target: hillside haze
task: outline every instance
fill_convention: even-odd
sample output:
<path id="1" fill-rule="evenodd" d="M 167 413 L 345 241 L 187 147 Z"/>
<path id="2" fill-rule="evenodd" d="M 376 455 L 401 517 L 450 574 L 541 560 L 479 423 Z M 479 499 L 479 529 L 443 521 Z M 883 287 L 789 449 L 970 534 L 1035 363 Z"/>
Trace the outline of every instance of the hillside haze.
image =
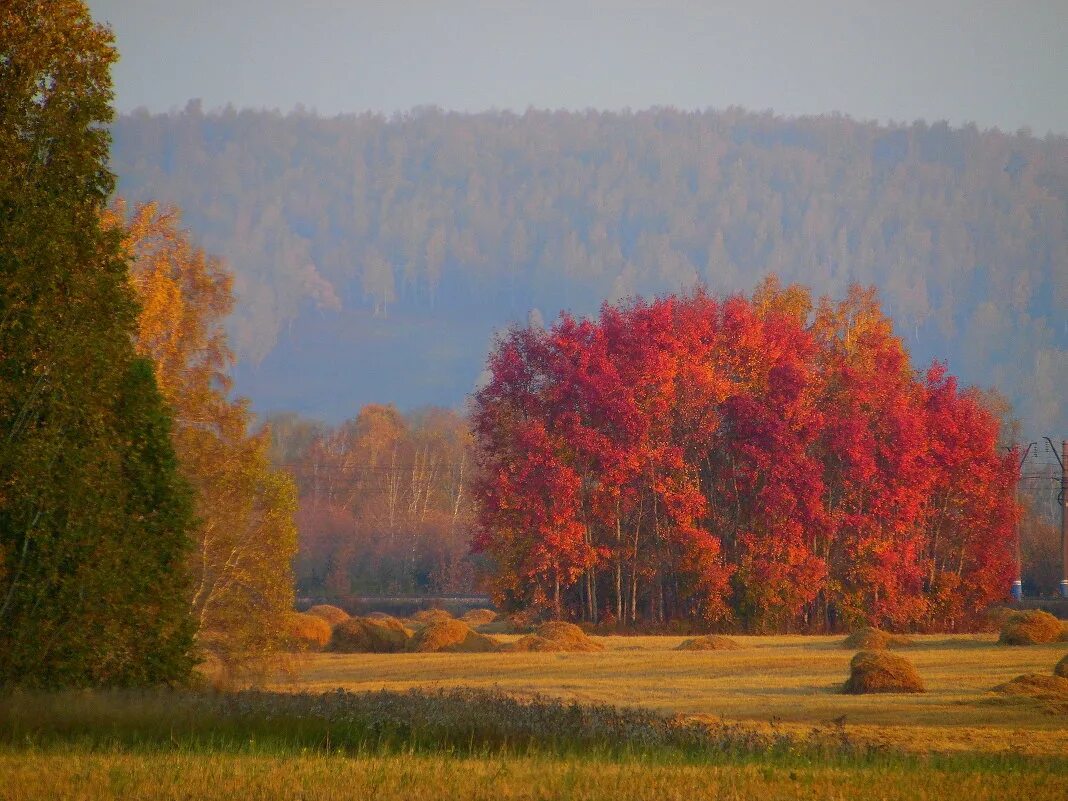
<path id="1" fill-rule="evenodd" d="M 741 111 L 550 112 L 457 114 L 428 108 L 389 118 L 373 115 L 322 118 L 312 114 L 225 110 L 207 113 L 194 102 L 178 113 L 122 115 L 114 125 L 113 167 L 127 199 L 176 203 L 205 249 L 225 257 L 235 272 L 239 302 L 231 327 L 238 353 L 237 388 L 261 412 L 292 410 L 333 421 L 352 416 L 366 402 L 459 406 L 477 383 L 495 331 L 533 319 L 551 320 L 562 309 L 591 314 L 604 301 L 683 290 L 702 282 L 718 294 L 747 290 L 769 272 L 839 297 L 851 282 L 876 285 L 919 367 L 939 357 L 965 382 L 997 387 L 1012 399 L 1027 431 L 1042 433 L 1068 429 L 1068 320 L 1068 138 L 922 124 L 886 127 L 837 116 L 790 119 Z"/>

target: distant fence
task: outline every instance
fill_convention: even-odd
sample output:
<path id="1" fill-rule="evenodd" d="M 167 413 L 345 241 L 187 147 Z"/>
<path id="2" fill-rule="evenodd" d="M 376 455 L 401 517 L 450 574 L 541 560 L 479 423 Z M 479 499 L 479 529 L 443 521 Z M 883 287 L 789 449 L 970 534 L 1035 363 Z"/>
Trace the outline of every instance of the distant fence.
<path id="1" fill-rule="evenodd" d="M 1061 619 L 1068 620 L 1068 599 L 1058 598 L 1051 598 L 1047 599 L 1039 598 L 1027 598 L 1007 604 L 1010 608 L 1022 610 L 1030 610 L 1035 609 L 1048 612 Z"/>
<path id="2" fill-rule="evenodd" d="M 420 610 L 434 608 L 443 609 L 457 616 L 473 609 L 492 607 L 492 599 L 488 596 L 476 595 L 433 596 L 398 595 L 396 596 L 349 596 L 341 598 L 304 597 L 297 599 L 297 608 L 303 610 L 317 604 L 329 604 L 337 606 L 354 615 L 365 614 L 376 611 L 400 617 L 406 617 Z"/>

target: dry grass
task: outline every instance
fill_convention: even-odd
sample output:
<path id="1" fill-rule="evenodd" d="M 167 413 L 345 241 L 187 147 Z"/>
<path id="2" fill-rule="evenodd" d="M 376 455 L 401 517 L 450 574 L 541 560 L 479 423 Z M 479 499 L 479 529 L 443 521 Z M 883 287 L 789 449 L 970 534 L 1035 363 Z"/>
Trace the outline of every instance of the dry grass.
<path id="1" fill-rule="evenodd" d="M 484 608 L 471 610 L 465 613 L 460 619 L 472 627 L 474 627 L 490 624 L 497 620 L 498 614 L 493 610 Z"/>
<path id="2" fill-rule="evenodd" d="M 532 799 L 543 801 L 636 801 L 640 799 L 746 801 L 753 799 L 854 799 L 858 801 L 930 801 L 965 797 L 971 801 L 1040 801 L 1063 798 L 1064 775 L 1050 766 L 1023 770 L 981 765 L 969 770 L 950 765 L 929 765 L 922 768 L 876 765 L 847 769 L 837 765 L 770 765 L 758 763 L 696 765 L 555 758 L 459 758 L 446 755 L 218 755 L 175 752 L 143 754 L 30 751 L 18 753 L 0 752 L 0 801 L 76 798 L 85 801 L 122 798 L 126 801 L 232 801 L 236 799 L 326 801 L 353 799 L 443 801 L 488 801 Z"/>
<path id="3" fill-rule="evenodd" d="M 524 636 L 511 645 L 510 650 L 521 652 L 597 652 L 603 650 L 603 645 L 589 637 L 578 626 L 566 622 L 554 621 L 541 624 L 533 635 Z"/>
<path id="4" fill-rule="evenodd" d="M 1028 610 L 1011 614 L 1005 620 L 1002 627 L 999 641 L 1004 644 L 1015 645 L 1032 645 L 1056 642 L 1060 640 L 1064 631 L 1064 625 L 1058 618 L 1047 612 L 1039 610 Z"/>
<path id="5" fill-rule="evenodd" d="M 327 622 L 330 626 L 335 626 L 339 623 L 350 618 L 349 614 L 338 607 L 327 604 L 321 604 L 310 607 L 305 614 L 313 615 L 321 618 Z"/>
<path id="6" fill-rule="evenodd" d="M 897 635 L 872 627 L 863 627 L 851 633 L 842 643 L 842 647 L 854 650 L 884 650 L 899 647 L 910 647 L 914 641 L 908 637 Z"/>
<path id="7" fill-rule="evenodd" d="M 283 621 L 288 647 L 297 651 L 320 650 L 327 646 L 331 639 L 332 630 L 330 625 L 324 618 L 310 614 L 294 612 L 286 615 Z"/>
<path id="8" fill-rule="evenodd" d="M 1030 699 L 1037 702 L 1043 707 L 1055 713 L 1068 714 L 1068 679 L 1058 675 L 1032 674 L 1024 674 L 994 688 L 994 692 L 1009 696 Z"/>
<path id="9" fill-rule="evenodd" d="M 854 656 L 850 663 L 850 675 L 843 688 L 843 692 L 856 695 L 878 693 L 921 693 L 926 691 L 922 679 L 908 659 L 881 651 L 861 651 Z"/>
<path id="10" fill-rule="evenodd" d="M 1056 676 L 1064 678 L 1068 678 L 1068 655 L 1066 655 L 1055 665 L 1053 673 Z"/>
<path id="11" fill-rule="evenodd" d="M 725 636 L 715 635 L 709 635 L 705 636 L 686 639 L 677 646 L 675 650 L 690 651 L 704 651 L 735 650 L 741 647 L 737 641 Z"/>
<path id="12" fill-rule="evenodd" d="M 334 627 L 329 650 L 341 653 L 397 653 L 405 650 L 409 640 L 409 632 L 396 619 L 370 618 L 350 618 Z"/>
<path id="13" fill-rule="evenodd" d="M 454 618 L 448 611 L 441 609 L 429 609 L 418 611 L 411 616 L 411 621 L 425 625 L 432 623 L 453 620 Z"/>
<path id="14" fill-rule="evenodd" d="M 1029 753 L 1068 753 L 1068 730 L 1063 721 L 1033 705 L 991 703 L 990 687 L 1024 673 L 1046 673 L 1065 652 L 1064 645 L 1041 645 L 1026 649 L 999 647 L 994 635 L 918 635 L 908 656 L 928 686 L 925 694 L 854 696 L 839 693 L 852 655 L 840 649 L 840 636 L 734 636 L 743 649 L 713 653 L 676 651 L 683 637 L 602 637 L 605 648 L 601 653 L 399 654 L 310 654 L 299 681 L 281 680 L 273 686 L 289 690 L 360 689 L 406 689 L 414 687 L 494 687 L 523 697 L 537 693 L 577 701 L 637 705 L 670 714 L 752 722 L 800 732 L 844 716 L 849 732 L 919 751 L 992 751 L 1021 749 Z M 519 639 L 515 635 L 497 638 L 507 643 Z"/>
<path id="15" fill-rule="evenodd" d="M 424 628 L 414 634 L 408 644 L 407 650 L 418 653 L 436 653 L 441 652 L 464 653 L 487 653 L 499 650 L 499 643 L 491 637 L 474 632 L 464 622 L 450 618 L 427 624 Z"/>

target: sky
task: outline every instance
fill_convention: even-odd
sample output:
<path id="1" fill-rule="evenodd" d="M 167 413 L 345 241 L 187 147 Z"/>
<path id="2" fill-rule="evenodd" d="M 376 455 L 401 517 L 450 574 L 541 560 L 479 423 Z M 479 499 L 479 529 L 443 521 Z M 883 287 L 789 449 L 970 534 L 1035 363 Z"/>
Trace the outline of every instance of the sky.
<path id="1" fill-rule="evenodd" d="M 538 108 L 609 109 L 673 106 L 686 109 L 725 108 L 733 105 L 791 115 L 839 112 L 861 120 L 908 122 L 920 119 L 1014 131 L 1027 126 L 1037 135 L 1068 132 L 1068 0 L 910 0 L 687 2 L 634 3 L 627 0 L 481 0 L 106 0 L 88 0 L 94 17 L 113 26 L 122 58 L 114 73 L 119 111 L 180 109 L 196 97 L 207 110 L 227 105 L 288 110 L 300 105 L 325 115 L 371 111 L 390 113 L 428 104 L 459 111 Z"/>

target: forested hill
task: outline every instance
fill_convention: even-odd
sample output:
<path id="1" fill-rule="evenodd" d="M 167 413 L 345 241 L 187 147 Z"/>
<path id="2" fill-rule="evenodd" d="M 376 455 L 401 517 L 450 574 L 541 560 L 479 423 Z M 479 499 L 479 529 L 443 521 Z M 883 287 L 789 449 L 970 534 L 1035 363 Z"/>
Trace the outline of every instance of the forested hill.
<path id="1" fill-rule="evenodd" d="M 1068 431 L 1068 139 L 922 124 L 887 128 L 836 116 L 790 119 L 735 110 L 699 113 L 657 110 L 636 113 L 552 112 L 457 114 L 425 109 L 392 119 L 373 115 L 338 117 L 231 110 L 205 113 L 193 102 L 182 113 L 124 115 L 114 125 L 113 165 L 126 198 L 177 203 L 201 244 L 233 265 L 240 300 L 232 330 L 240 358 L 238 385 L 260 411 L 291 409 L 333 420 L 352 415 L 366 401 L 458 405 L 477 381 L 493 331 L 532 315 L 549 319 L 563 308 L 592 313 L 604 300 L 676 290 L 702 281 L 718 293 L 749 288 L 768 271 L 838 296 L 850 282 L 875 283 L 919 365 L 939 356 L 966 382 L 998 386 L 1015 401 L 1029 431 Z"/>

